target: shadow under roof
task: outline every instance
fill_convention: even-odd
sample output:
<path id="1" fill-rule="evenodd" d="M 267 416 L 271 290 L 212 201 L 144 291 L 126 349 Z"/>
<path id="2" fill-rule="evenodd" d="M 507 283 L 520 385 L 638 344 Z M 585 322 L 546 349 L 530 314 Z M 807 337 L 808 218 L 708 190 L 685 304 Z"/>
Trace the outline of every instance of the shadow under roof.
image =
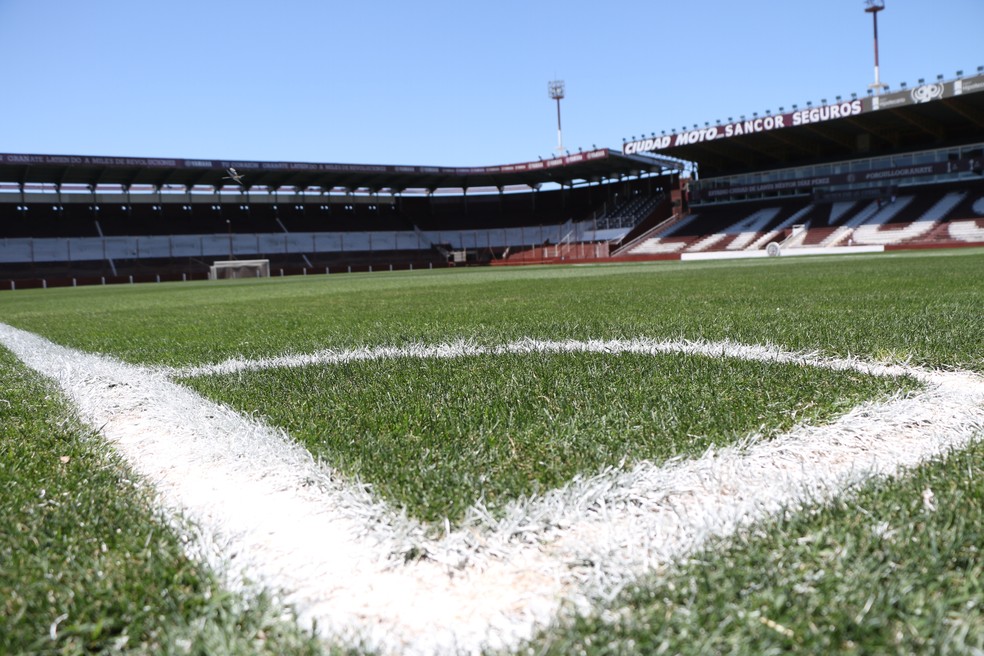
<path id="1" fill-rule="evenodd" d="M 285 187 L 303 189 L 311 188 L 401 192 L 412 189 L 435 191 L 439 189 L 505 188 L 525 185 L 534 188 L 550 183 L 568 185 L 661 173 L 682 169 L 682 164 L 669 158 L 623 154 L 607 148 L 571 154 L 547 160 L 486 167 L 446 167 L 186 159 L 45 155 L 0 154 L 0 182 L 19 184 L 92 185 L 208 186 L 221 187 L 233 184 L 227 169 L 233 168 L 243 176 L 244 186 L 277 189 Z"/>

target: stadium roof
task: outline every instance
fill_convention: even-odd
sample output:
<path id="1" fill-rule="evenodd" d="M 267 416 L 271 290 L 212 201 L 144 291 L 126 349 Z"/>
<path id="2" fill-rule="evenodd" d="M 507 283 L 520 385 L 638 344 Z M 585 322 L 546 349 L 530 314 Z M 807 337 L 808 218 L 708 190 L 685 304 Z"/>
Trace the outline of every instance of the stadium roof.
<path id="1" fill-rule="evenodd" d="M 441 167 L 216 160 L 166 159 L 77 156 L 0 154 L 0 182 L 21 184 L 148 185 L 159 187 L 167 185 L 221 187 L 232 183 L 227 169 L 234 168 L 248 186 L 365 190 L 374 191 L 389 190 L 398 192 L 410 189 L 433 190 L 448 188 L 501 188 L 524 185 L 535 188 L 547 183 L 570 184 L 678 170 L 682 165 L 668 158 L 622 154 L 611 149 L 595 149 L 546 160 L 488 167 Z"/>
<path id="2" fill-rule="evenodd" d="M 823 104 L 764 114 L 707 126 L 627 142 L 622 149 L 631 154 L 646 152 L 698 163 L 701 177 L 713 177 L 825 162 L 984 142 L 984 73 L 945 82 L 941 81 L 895 92 Z"/>
<path id="3" fill-rule="evenodd" d="M 534 162 L 484 167 L 448 167 L 79 156 L 0 154 L 0 183 L 26 184 L 221 187 L 235 184 L 229 177 L 229 167 L 241 174 L 247 187 L 388 191 L 527 187 L 536 188 L 549 183 L 567 185 L 682 170 L 688 162 L 696 162 L 703 178 L 984 142 L 984 72 L 969 77 L 926 84 L 895 92 L 823 104 L 735 120 L 627 142 L 621 152 L 603 148 Z"/>

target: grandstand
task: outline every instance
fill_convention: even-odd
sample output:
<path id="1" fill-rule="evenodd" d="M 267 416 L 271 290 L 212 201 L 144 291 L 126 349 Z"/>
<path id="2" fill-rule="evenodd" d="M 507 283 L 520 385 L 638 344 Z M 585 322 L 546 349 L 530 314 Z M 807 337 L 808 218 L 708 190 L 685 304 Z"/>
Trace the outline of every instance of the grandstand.
<path id="1" fill-rule="evenodd" d="M 270 259 L 272 274 L 429 267 L 488 262 L 564 240 L 605 244 L 625 233 L 625 225 L 649 211 L 679 182 L 682 165 L 668 158 L 624 155 L 605 148 L 547 160 L 484 168 L 447 168 L 26 155 L 0 154 L 0 268 L 0 288 L 125 281 L 205 278 L 215 259 Z M 229 185 L 226 172 L 230 167 L 245 174 L 244 185 Z"/>
<path id="2" fill-rule="evenodd" d="M 945 247 L 984 243 L 984 67 L 979 67 L 976 74 L 927 84 L 921 79 L 915 88 L 857 98 L 825 100 L 817 107 L 784 109 L 701 127 L 624 142 L 622 151 L 629 154 L 651 153 L 696 163 L 697 175 L 685 186 L 689 197 L 684 217 L 629 236 L 612 251 L 615 256 L 697 257 L 703 254 L 765 255 L 769 243 L 779 244 L 784 254 L 902 248 Z"/>
<path id="3" fill-rule="evenodd" d="M 38 286 L 205 278 L 216 260 L 269 259 L 272 275 L 489 264 L 741 256 L 956 246 L 984 242 L 984 69 L 975 74 L 887 93 L 786 110 L 626 141 L 620 151 L 604 148 L 520 164 L 468 168 L 128 158 L 23 154 L 0 154 L 0 290 Z M 241 185 L 226 174 L 231 167 L 244 175 Z"/>

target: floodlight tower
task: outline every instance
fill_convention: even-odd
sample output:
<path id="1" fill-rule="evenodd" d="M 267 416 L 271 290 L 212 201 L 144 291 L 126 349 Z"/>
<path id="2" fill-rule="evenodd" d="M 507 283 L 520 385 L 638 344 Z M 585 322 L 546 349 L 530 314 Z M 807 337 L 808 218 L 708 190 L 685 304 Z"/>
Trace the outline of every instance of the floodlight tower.
<path id="1" fill-rule="evenodd" d="M 880 93 L 882 89 L 887 89 L 888 87 L 880 81 L 879 68 L 878 34 L 877 23 L 877 16 L 880 11 L 884 10 L 885 6 L 884 0 L 865 0 L 865 13 L 871 13 L 873 18 L 874 40 L 874 82 L 869 88 L 873 89 L 875 93 Z"/>
<path id="2" fill-rule="evenodd" d="M 557 133 L 558 143 L 557 150 L 560 155 L 563 151 L 560 102 L 565 96 L 565 84 L 563 80 L 556 80 L 548 82 L 548 91 L 550 98 L 555 100 L 557 105 Z"/>

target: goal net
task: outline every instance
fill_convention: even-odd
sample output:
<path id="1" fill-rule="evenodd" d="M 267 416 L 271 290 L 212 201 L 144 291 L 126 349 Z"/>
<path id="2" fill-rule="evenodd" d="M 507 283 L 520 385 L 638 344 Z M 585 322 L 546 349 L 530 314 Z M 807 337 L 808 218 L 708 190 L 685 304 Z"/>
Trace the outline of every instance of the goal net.
<path id="1" fill-rule="evenodd" d="M 259 259 L 257 260 L 238 260 L 216 261 L 210 266 L 209 273 L 209 279 L 213 280 L 227 278 L 239 278 L 270 277 L 270 264 L 268 259 Z"/>

